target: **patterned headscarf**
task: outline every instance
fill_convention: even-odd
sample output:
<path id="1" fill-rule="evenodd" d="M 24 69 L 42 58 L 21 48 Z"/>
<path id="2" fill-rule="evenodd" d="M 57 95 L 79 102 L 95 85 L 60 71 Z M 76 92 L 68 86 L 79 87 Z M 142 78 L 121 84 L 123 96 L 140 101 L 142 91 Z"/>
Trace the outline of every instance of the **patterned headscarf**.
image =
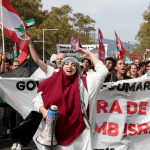
<path id="1" fill-rule="evenodd" d="M 78 76 L 81 77 L 82 76 L 81 73 L 81 67 L 77 58 L 73 57 L 67 57 L 63 59 L 61 63 L 61 69 L 63 67 L 64 63 L 69 62 L 71 62 L 75 64 L 77 68 Z"/>

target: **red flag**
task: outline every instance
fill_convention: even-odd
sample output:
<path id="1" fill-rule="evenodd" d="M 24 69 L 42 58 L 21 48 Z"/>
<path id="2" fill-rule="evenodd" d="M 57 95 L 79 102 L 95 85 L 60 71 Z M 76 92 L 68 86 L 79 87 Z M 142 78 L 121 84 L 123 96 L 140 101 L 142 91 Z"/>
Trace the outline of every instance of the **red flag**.
<path id="1" fill-rule="evenodd" d="M 98 55 L 99 53 L 99 58 L 101 61 L 105 61 L 105 49 L 102 41 L 103 37 L 101 30 L 98 28 L 98 37 L 99 47 L 99 51 Z"/>
<path id="2" fill-rule="evenodd" d="M 12 41 L 17 43 L 19 44 L 19 48 L 21 51 L 20 55 L 18 56 L 18 60 L 20 63 L 20 64 L 24 61 L 28 54 L 28 47 L 26 42 L 23 36 L 22 37 L 22 33 L 29 35 L 28 34 L 26 30 L 27 24 L 25 24 L 17 12 L 11 4 L 6 0 L 2 0 L 1 3 L 2 1 L 2 10 L 6 10 L 4 11 L 3 12 L 3 22 L 4 34 L 6 34 Z M 0 18 L 0 27 L 2 27 L 2 22 Z"/>
<path id="3" fill-rule="evenodd" d="M 79 33 L 78 32 L 77 44 L 77 48 L 82 48 L 82 47 L 80 43 L 79 37 Z M 82 55 L 78 52 L 76 52 L 76 57 L 78 57 Z"/>
<path id="4" fill-rule="evenodd" d="M 137 54 L 129 54 L 129 58 L 132 60 L 136 58 L 139 58 L 139 55 Z"/>
<path id="5" fill-rule="evenodd" d="M 117 34 L 114 30 L 116 38 L 116 45 L 117 47 L 119 43 L 119 39 Z"/>
<path id="6" fill-rule="evenodd" d="M 119 38 L 119 44 L 120 50 L 119 48 L 120 55 L 120 59 L 124 58 L 124 56 L 126 52 L 127 51 L 123 48 L 122 43 L 120 39 L 120 36 Z"/>
<path id="7" fill-rule="evenodd" d="M 146 52 L 150 52 L 150 49 L 146 48 Z"/>
<path id="8" fill-rule="evenodd" d="M 113 53 L 114 60 L 115 59 L 117 59 L 115 54 Z"/>
<path id="9" fill-rule="evenodd" d="M 72 35 L 70 43 L 73 50 L 74 49 L 75 51 L 77 43 L 73 34 Z"/>
<path id="10" fill-rule="evenodd" d="M 79 33 L 78 33 L 77 46 L 78 48 L 82 48 L 79 38 Z"/>

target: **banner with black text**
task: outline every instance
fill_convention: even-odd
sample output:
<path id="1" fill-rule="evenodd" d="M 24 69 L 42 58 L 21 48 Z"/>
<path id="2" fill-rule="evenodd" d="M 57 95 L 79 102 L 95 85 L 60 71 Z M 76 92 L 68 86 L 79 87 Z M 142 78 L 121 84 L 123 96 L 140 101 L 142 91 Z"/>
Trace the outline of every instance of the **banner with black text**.
<path id="1" fill-rule="evenodd" d="M 92 121 L 92 127 L 94 130 L 94 134 L 93 145 L 95 150 L 145 150 L 149 149 L 150 145 L 150 91 L 150 77 L 144 76 L 143 78 L 139 78 L 135 79 L 120 81 L 112 83 L 105 83 L 101 89 L 97 98 L 95 108 L 95 112 L 96 119 Z M 44 78 L 0 78 L 0 97 L 3 99 L 25 117 L 33 110 L 35 110 L 34 105 L 33 107 L 32 101 L 35 97 L 37 92 L 37 88 L 39 83 Z M 41 124 L 38 130 L 34 137 L 38 136 L 42 130 L 42 126 Z M 39 150 L 41 145 L 36 144 Z"/>

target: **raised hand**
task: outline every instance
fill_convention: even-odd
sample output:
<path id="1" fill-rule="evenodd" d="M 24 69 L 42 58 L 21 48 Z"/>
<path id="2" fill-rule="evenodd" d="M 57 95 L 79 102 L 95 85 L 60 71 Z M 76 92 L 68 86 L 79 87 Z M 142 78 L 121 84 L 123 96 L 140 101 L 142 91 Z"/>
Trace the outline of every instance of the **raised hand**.
<path id="1" fill-rule="evenodd" d="M 74 52 L 79 52 L 84 54 L 78 58 L 87 58 L 91 60 L 93 62 L 94 66 L 100 61 L 95 55 L 88 50 L 87 50 L 80 48 L 76 48 L 78 49 L 74 50 Z"/>
<path id="2" fill-rule="evenodd" d="M 5 61 L 6 59 L 6 54 L 4 53 L 2 53 L 2 61 Z"/>
<path id="3" fill-rule="evenodd" d="M 26 43 L 27 41 L 27 44 L 32 44 L 31 38 L 27 35 L 23 33 L 22 36 L 26 37 L 25 38 Z"/>
<path id="4" fill-rule="evenodd" d="M 87 50 L 80 48 L 76 48 L 78 49 L 74 50 L 74 52 L 79 52 L 84 54 L 78 58 L 89 58 L 90 60 L 90 54 L 91 52 Z"/>

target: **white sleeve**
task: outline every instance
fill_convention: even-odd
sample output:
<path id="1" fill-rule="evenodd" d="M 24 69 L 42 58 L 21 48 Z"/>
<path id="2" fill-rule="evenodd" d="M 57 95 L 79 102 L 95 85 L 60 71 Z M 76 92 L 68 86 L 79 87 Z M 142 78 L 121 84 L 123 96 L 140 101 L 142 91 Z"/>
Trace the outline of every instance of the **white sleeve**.
<path id="1" fill-rule="evenodd" d="M 51 77 L 49 76 L 53 75 L 53 73 L 55 69 L 52 67 L 48 65 L 47 66 L 47 77 Z"/>
<path id="2" fill-rule="evenodd" d="M 42 92 L 37 93 L 37 96 L 33 99 L 32 104 L 33 102 L 34 106 L 38 111 L 39 113 L 39 108 L 42 106 L 44 106 L 43 100 L 41 96 Z"/>
<path id="3" fill-rule="evenodd" d="M 96 72 L 92 72 L 88 74 L 86 78 L 88 90 L 89 96 L 89 100 L 90 102 L 93 98 L 94 100 L 95 94 L 96 96 L 99 91 L 108 73 L 108 69 L 106 67 L 103 63 L 104 62 L 100 61 L 96 64 L 95 68 Z"/>

